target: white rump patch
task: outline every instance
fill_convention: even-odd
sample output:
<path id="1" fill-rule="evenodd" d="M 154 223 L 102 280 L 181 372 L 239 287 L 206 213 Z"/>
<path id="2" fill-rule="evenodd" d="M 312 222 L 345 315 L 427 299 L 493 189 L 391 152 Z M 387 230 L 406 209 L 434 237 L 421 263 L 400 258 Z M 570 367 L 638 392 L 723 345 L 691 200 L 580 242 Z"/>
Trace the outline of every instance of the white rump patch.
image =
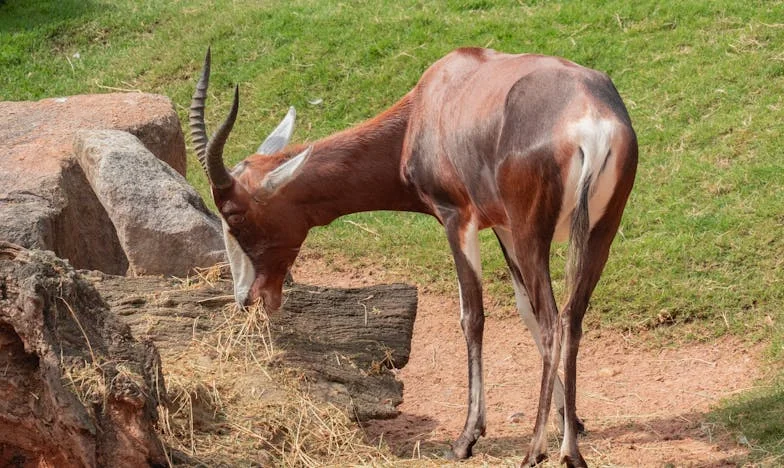
<path id="1" fill-rule="evenodd" d="M 255 270 L 251 261 L 242 249 L 234 236 L 230 233 L 228 225 L 222 220 L 225 245 L 233 280 L 235 299 L 238 305 L 244 306 L 252 285 L 255 278 Z"/>
<path id="2" fill-rule="evenodd" d="M 579 147 L 572 158 L 568 177 L 565 182 L 562 206 L 554 237 L 555 241 L 564 241 L 568 239 L 571 225 L 571 216 L 575 208 L 580 194 L 585 183 L 590 183 L 589 204 L 589 217 L 591 229 L 604 213 L 608 201 L 614 191 L 617 180 L 615 165 L 612 161 L 605 161 L 613 156 L 610 151 L 617 123 L 612 120 L 602 119 L 587 115 L 572 125 L 569 129 L 569 134 L 572 139 Z M 606 165 L 605 170 L 601 172 L 601 168 Z M 583 154 L 582 162 L 580 155 L 581 150 Z"/>

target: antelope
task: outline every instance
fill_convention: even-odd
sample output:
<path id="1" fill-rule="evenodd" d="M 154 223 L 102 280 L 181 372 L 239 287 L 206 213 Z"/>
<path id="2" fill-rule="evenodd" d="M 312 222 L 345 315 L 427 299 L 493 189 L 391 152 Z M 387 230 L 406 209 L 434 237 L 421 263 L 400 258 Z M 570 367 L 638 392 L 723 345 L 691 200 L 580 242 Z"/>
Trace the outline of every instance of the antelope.
<path id="1" fill-rule="evenodd" d="M 482 48 L 460 48 L 429 66 L 415 87 L 388 110 L 363 123 L 307 145 L 287 146 L 294 128 L 294 108 L 253 154 L 229 171 L 223 163 L 223 149 L 238 113 L 238 86 L 228 116 L 210 140 L 205 132 L 204 109 L 210 71 L 209 48 L 190 108 L 190 125 L 194 148 L 210 182 L 212 195 L 221 216 L 236 301 L 241 306 L 260 301 L 269 312 L 281 306 L 283 281 L 311 227 L 325 225 L 345 214 L 375 210 L 409 211 L 433 215 L 443 226 L 453 255 L 459 287 L 460 323 L 467 345 L 469 390 L 466 422 L 449 455 L 457 460 L 469 457 L 478 438 L 485 434 L 486 416 L 482 363 L 484 317 L 478 231 L 493 228 L 511 273 L 518 311 L 532 334 L 543 361 L 538 407 L 532 438 L 524 464 L 534 466 L 547 458 L 546 427 L 554 392 L 563 435 L 559 461 L 570 466 L 587 466 L 578 448 L 577 435 L 584 428 L 575 411 L 576 364 L 584 314 L 605 264 L 635 178 L 638 152 L 636 136 L 622 100 L 608 75 L 557 57 L 530 54 L 512 55 Z M 566 280 L 569 294 L 560 313 L 552 289 L 549 262 L 551 243 L 569 239 Z M 557 372 L 562 358 L 564 369 L 563 382 Z"/>

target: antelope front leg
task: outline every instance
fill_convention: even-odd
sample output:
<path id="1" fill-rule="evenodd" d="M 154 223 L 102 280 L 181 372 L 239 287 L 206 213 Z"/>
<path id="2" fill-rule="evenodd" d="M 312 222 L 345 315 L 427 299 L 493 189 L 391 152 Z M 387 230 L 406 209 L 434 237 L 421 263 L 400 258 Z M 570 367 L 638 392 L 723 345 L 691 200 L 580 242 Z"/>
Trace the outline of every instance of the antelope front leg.
<path id="1" fill-rule="evenodd" d="M 467 345 L 469 390 L 467 418 L 462 433 L 453 444 L 451 456 L 458 459 L 463 459 L 472 455 L 472 448 L 480 436 L 485 435 L 486 421 L 486 412 L 483 387 L 482 350 L 484 315 L 482 300 L 481 269 L 477 225 L 473 222 L 460 222 L 456 220 L 447 220 L 445 224 L 457 271 L 460 293 L 460 322 Z"/>

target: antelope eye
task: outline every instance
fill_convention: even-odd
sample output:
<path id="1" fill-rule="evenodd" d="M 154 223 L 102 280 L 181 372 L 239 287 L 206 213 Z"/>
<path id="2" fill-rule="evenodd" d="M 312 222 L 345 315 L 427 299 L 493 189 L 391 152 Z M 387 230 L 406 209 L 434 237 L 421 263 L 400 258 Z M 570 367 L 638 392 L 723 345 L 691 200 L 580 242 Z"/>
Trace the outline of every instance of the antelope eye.
<path id="1" fill-rule="evenodd" d="M 232 225 L 239 225 L 245 222 L 245 216 L 240 214 L 229 214 L 226 219 L 229 224 Z"/>

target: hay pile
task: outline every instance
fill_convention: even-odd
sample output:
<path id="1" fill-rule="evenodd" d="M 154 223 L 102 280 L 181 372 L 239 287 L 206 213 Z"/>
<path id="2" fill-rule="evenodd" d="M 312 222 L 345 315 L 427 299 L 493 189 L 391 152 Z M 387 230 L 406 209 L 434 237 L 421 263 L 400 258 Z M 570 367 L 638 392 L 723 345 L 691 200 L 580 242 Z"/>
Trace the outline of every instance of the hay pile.
<path id="1" fill-rule="evenodd" d="M 186 348 L 174 355 L 165 357 L 165 375 L 171 406 L 162 431 L 165 443 L 173 449 L 172 459 L 177 466 L 246 466 L 250 465 L 319 466 L 351 463 L 370 464 L 389 459 L 387 450 L 365 444 L 361 429 L 335 406 L 314 401 L 300 390 L 300 374 L 281 367 L 275 361 L 276 352 L 272 344 L 266 315 L 257 307 L 242 311 L 232 304 L 221 308 L 221 325 L 210 335 L 192 340 Z"/>
<path id="2" fill-rule="evenodd" d="M 313 372 L 292 367 L 290 358 L 293 353 L 299 362 L 303 356 L 292 352 L 292 342 L 280 342 L 281 335 L 289 336 L 297 326 L 280 333 L 280 320 L 288 327 L 297 319 L 279 314 L 274 325 L 260 307 L 241 309 L 234 305 L 226 266 L 200 270 L 197 276 L 182 281 L 160 278 L 124 278 L 95 274 L 92 279 L 115 313 L 128 323 L 136 335 L 155 342 L 161 353 L 169 403 L 167 409 L 161 409 L 161 433 L 173 465 L 180 466 L 308 466 L 390 464 L 394 458 L 386 447 L 366 443 L 363 431 L 355 421 L 357 413 L 343 405 L 328 404 L 306 392 L 314 387 Z M 390 378 L 388 368 L 379 363 L 381 354 L 377 352 L 362 360 L 347 360 L 346 370 L 355 371 L 361 380 L 385 381 Z M 287 291 L 295 304 L 297 295 L 311 295 L 301 291 Z M 323 296 L 332 297 L 329 290 Z M 336 360 L 330 355 L 330 364 Z"/>

